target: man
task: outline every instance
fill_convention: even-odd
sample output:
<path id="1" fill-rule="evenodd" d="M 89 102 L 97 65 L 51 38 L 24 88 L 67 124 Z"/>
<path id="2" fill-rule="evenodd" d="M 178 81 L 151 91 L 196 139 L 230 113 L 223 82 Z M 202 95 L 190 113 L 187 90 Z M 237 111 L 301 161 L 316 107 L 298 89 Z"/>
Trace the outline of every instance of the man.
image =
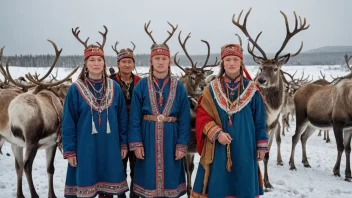
<path id="1" fill-rule="evenodd" d="M 116 81 L 120 86 L 123 92 L 125 98 L 128 114 L 130 111 L 130 107 L 133 89 L 137 83 L 141 78 L 137 75 L 133 74 L 132 72 L 135 67 L 135 62 L 133 53 L 134 49 L 132 50 L 128 48 L 126 49 L 121 49 L 119 53 L 116 47 L 117 43 L 116 42 L 114 50 L 117 54 L 117 62 L 118 72 L 113 74 L 110 70 L 111 75 L 110 78 Z M 127 178 L 127 162 L 129 159 L 130 165 L 130 171 L 131 183 L 130 198 L 139 198 L 133 192 L 134 171 L 136 160 L 136 158 L 132 150 L 127 155 L 123 160 L 125 175 Z M 124 198 L 127 196 L 124 194 L 117 196 L 120 198 Z"/>

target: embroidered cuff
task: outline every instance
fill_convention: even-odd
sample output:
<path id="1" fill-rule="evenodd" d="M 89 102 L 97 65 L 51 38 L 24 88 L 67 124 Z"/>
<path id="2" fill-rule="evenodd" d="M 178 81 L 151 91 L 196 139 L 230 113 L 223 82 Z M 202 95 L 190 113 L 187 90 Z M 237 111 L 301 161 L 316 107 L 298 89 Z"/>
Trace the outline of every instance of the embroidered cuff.
<path id="1" fill-rule="evenodd" d="M 63 158 L 66 159 L 69 157 L 73 157 L 76 156 L 76 152 L 74 151 L 68 151 L 63 153 Z"/>
<path id="2" fill-rule="evenodd" d="M 126 144 L 121 144 L 120 149 L 128 149 L 128 145 Z"/>
<path id="3" fill-rule="evenodd" d="M 134 143 L 130 143 L 129 146 L 129 150 L 132 151 L 136 150 L 138 147 L 143 147 L 143 143 L 141 142 L 132 142 Z"/>
<path id="4" fill-rule="evenodd" d="M 186 153 L 188 148 L 188 145 L 181 144 L 177 144 L 176 146 L 176 150 L 179 151 L 180 151 L 184 153 Z"/>
<path id="5" fill-rule="evenodd" d="M 215 139 L 216 141 L 216 138 L 220 131 L 222 131 L 222 129 L 217 125 L 216 125 L 212 127 L 209 131 L 207 135 L 208 138 L 210 138 L 208 139 L 212 141 L 213 144 Z"/>
<path id="6" fill-rule="evenodd" d="M 266 140 L 260 140 L 258 141 L 257 142 L 257 149 L 266 150 L 268 150 L 268 141 Z"/>
<path id="7" fill-rule="evenodd" d="M 214 121 L 211 121 L 209 122 L 204 126 L 203 133 L 206 135 L 208 135 L 209 132 L 211 128 L 212 128 L 217 125 L 216 124 Z"/>
<path id="8" fill-rule="evenodd" d="M 213 136 L 211 140 L 212 144 L 213 143 L 218 139 L 219 135 L 222 131 L 221 129 L 220 131 L 216 132 Z"/>

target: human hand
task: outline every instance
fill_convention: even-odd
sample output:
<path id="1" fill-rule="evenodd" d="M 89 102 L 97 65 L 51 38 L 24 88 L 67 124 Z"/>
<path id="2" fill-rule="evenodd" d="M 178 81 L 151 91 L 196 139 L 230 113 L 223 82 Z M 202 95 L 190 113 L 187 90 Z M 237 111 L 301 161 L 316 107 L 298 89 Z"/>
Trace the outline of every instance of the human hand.
<path id="1" fill-rule="evenodd" d="M 77 167 L 77 160 L 76 156 L 71 156 L 73 157 L 69 157 L 67 158 L 69 163 L 72 167 Z"/>
<path id="2" fill-rule="evenodd" d="M 143 160 L 144 160 L 144 147 L 139 147 L 135 149 L 134 152 L 137 158 Z"/>
<path id="3" fill-rule="evenodd" d="M 258 149 L 257 152 L 257 157 L 258 161 L 262 161 L 264 159 L 265 155 L 268 151 L 263 149 Z"/>
<path id="4" fill-rule="evenodd" d="M 122 159 L 124 159 L 126 157 L 128 150 L 124 148 L 125 149 L 122 149 L 120 150 Z"/>
<path id="5" fill-rule="evenodd" d="M 230 135 L 229 134 L 222 131 L 221 131 L 218 137 L 218 141 L 222 144 L 224 145 L 229 144 L 231 143 L 232 139 Z"/>
<path id="6" fill-rule="evenodd" d="M 175 156 L 176 156 L 175 160 L 177 160 L 182 159 L 185 155 L 185 153 L 181 151 L 177 151 L 176 149 Z"/>

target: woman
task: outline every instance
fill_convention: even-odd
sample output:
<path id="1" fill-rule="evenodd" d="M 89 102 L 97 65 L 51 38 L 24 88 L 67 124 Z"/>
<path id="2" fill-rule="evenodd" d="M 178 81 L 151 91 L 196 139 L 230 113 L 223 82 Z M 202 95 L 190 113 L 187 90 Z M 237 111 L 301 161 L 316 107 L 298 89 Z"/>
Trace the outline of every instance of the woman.
<path id="1" fill-rule="evenodd" d="M 154 43 L 151 49 L 150 62 L 150 75 L 140 80 L 133 91 L 131 106 L 129 132 L 129 147 L 131 151 L 134 151 L 137 158 L 135 171 L 133 191 L 138 195 L 144 197 L 179 197 L 185 194 L 186 189 L 185 180 L 185 172 L 182 159 L 186 153 L 190 134 L 190 105 L 186 91 L 182 83 L 175 78 L 171 76 L 170 67 L 171 61 L 169 48 L 165 42 L 172 36 L 174 30 L 163 44 L 158 44 Z"/>
<path id="2" fill-rule="evenodd" d="M 243 73 L 248 74 L 243 63 L 243 54 L 241 46 L 237 44 L 230 44 L 222 47 L 221 52 L 221 58 L 222 60 L 220 72 L 217 78 L 210 83 L 205 89 L 198 103 L 196 123 L 197 148 L 201 157 L 192 194 L 193 198 L 217 197 L 255 198 L 263 194 L 262 181 L 257 160 L 262 160 L 268 149 L 267 145 L 266 122 L 264 103 L 258 90 L 253 81 L 243 77 Z"/>
<path id="3" fill-rule="evenodd" d="M 115 195 L 124 194 L 128 189 L 128 185 L 125 179 L 124 170 L 122 159 L 126 156 L 127 150 L 128 115 L 123 94 L 118 84 L 106 76 L 106 68 L 103 49 L 101 47 L 90 45 L 84 50 L 84 66 L 78 79 L 69 89 L 65 100 L 62 126 L 64 157 L 69 163 L 67 171 L 65 193 L 65 197 L 95 197 L 98 193 L 100 198 L 111 198 Z"/>

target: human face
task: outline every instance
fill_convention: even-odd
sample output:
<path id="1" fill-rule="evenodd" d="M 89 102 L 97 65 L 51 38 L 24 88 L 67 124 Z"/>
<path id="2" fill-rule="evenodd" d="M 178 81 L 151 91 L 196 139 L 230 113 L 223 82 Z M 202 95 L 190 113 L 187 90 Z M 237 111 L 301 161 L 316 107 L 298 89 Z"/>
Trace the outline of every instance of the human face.
<path id="1" fill-rule="evenodd" d="M 168 72 L 169 65 L 171 64 L 171 61 L 169 57 L 167 56 L 161 55 L 157 55 L 153 57 L 152 58 L 151 63 L 153 66 L 154 70 L 153 72 L 157 73 L 164 74 Z"/>
<path id="2" fill-rule="evenodd" d="M 135 64 L 134 63 L 132 58 L 124 58 L 118 62 L 117 65 L 119 69 L 119 72 L 124 74 L 127 75 L 131 74 L 133 69 L 134 69 Z"/>
<path id="3" fill-rule="evenodd" d="M 90 78 L 97 79 L 102 78 L 102 76 L 104 68 L 104 59 L 100 56 L 91 56 L 87 59 L 86 64 L 86 66 L 88 70 L 88 74 Z"/>
<path id="4" fill-rule="evenodd" d="M 230 77 L 234 78 L 238 76 L 240 71 L 241 62 L 241 58 L 240 58 L 237 56 L 231 55 L 233 56 L 226 56 L 223 61 L 224 61 L 224 67 L 226 75 L 228 75 Z"/>

